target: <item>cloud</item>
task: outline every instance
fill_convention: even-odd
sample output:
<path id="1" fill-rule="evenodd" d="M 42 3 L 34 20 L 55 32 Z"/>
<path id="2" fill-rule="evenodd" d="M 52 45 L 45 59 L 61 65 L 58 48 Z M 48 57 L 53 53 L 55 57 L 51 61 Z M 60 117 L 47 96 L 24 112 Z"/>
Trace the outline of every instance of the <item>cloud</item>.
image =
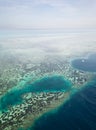
<path id="1" fill-rule="evenodd" d="M 4 27 L 23 28 L 70 28 L 92 27 L 96 27 L 96 1 L 94 0 L 0 0 L 0 27 Z"/>

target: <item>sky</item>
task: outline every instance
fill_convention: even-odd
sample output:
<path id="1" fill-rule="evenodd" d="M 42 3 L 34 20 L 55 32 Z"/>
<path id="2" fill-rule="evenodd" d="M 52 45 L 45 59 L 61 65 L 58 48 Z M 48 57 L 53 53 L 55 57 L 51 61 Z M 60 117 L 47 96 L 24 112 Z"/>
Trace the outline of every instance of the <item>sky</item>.
<path id="1" fill-rule="evenodd" d="M 3 29 L 3 28 L 6 29 L 51 29 L 74 28 L 96 28 L 96 0 L 0 0 L 0 28 Z"/>

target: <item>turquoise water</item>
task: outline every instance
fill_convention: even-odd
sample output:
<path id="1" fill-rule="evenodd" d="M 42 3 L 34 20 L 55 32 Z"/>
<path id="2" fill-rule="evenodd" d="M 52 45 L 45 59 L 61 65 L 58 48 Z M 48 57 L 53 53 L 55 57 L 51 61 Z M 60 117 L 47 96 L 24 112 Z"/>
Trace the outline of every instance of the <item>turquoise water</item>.
<path id="1" fill-rule="evenodd" d="M 30 92 L 38 93 L 43 92 L 56 92 L 61 91 L 65 92 L 69 90 L 70 90 L 71 86 L 71 83 L 70 82 L 65 80 L 62 76 L 53 76 L 51 77 L 47 77 L 40 79 L 42 80 L 37 80 L 37 81 L 31 84 L 27 84 L 24 88 L 20 89 L 16 89 L 12 90 L 4 95 L 0 100 L 0 110 L 3 111 L 7 110 L 9 106 L 13 106 L 17 104 L 22 103 L 23 99 L 22 100 L 22 95 Z"/>
<path id="2" fill-rule="evenodd" d="M 96 72 L 96 54 L 93 54 L 91 55 L 87 58 L 86 59 L 84 58 L 80 59 L 76 59 L 72 61 L 72 66 L 77 69 L 90 72 Z"/>

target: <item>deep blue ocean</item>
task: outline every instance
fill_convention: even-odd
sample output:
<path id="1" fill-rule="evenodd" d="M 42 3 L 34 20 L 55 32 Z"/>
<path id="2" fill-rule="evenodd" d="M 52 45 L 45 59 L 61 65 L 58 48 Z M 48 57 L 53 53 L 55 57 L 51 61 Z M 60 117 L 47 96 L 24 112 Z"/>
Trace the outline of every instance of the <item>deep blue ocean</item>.
<path id="1" fill-rule="evenodd" d="M 35 122 L 34 127 L 35 128 L 30 128 L 30 130 L 62 130 L 96 130 L 96 82 L 92 83 L 94 84 L 90 84 L 86 86 L 86 87 L 76 94 L 72 96 L 72 98 L 59 108 L 57 112 L 53 113 L 49 113 L 45 114 Z M 96 80 L 95 78 L 94 80 Z"/>
<path id="2" fill-rule="evenodd" d="M 79 58 L 81 59 L 76 59 L 72 61 L 72 65 L 75 69 L 76 68 L 80 70 L 92 72 L 96 72 L 96 53 L 94 54 L 89 55 L 87 58 L 81 58 L 83 59 Z"/>
<path id="3" fill-rule="evenodd" d="M 34 125 L 35 126 L 27 130 L 96 130 L 96 77 L 94 77 L 94 79 L 90 82 L 81 90 L 72 96 L 69 101 L 68 101 L 59 108 L 58 107 L 58 111 L 51 113 L 44 114 L 42 117 L 35 121 Z M 92 54 L 86 59 L 76 59 L 72 61 L 74 68 L 79 69 L 85 71 L 93 72 L 96 71 L 96 54 Z"/>

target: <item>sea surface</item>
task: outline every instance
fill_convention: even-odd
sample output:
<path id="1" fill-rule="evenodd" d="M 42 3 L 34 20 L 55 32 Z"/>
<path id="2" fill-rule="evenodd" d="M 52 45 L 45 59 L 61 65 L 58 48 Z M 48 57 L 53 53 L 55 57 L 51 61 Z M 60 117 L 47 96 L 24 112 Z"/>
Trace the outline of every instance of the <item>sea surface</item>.
<path id="1" fill-rule="evenodd" d="M 57 111 L 47 113 L 43 115 L 38 119 L 37 119 L 32 127 L 27 129 L 28 130 L 96 130 L 96 78 L 94 78 L 94 82 L 90 83 L 80 91 L 79 92 L 74 94 L 69 100 L 60 107 L 59 107 Z M 14 38 L 18 38 L 18 37 L 22 39 L 22 37 L 25 38 L 35 37 L 37 39 L 39 36 L 42 40 L 42 37 L 49 37 L 47 38 L 53 37 L 57 38 L 58 34 L 62 39 L 61 35 L 62 36 L 64 37 L 63 42 L 68 43 L 75 42 L 83 46 L 85 44 L 90 43 L 90 46 L 92 46 L 96 40 L 96 31 L 90 32 L 81 32 L 83 31 L 69 33 L 70 32 L 64 33 L 67 31 L 58 33 L 59 32 L 55 30 L 55 35 L 53 30 L 50 35 L 50 30 L 44 31 L 46 30 L 38 30 L 40 31 L 34 30 L 35 31 L 28 30 L 27 32 L 23 30 L 18 32 L 18 30 L 14 31 L 2 31 L 1 29 L 0 34 L 1 45 L 0 48 L 2 51 L 2 44 L 1 44 L 3 40 Z M 33 84 L 31 84 L 20 90 L 13 90 L 5 94 L 0 100 L 0 111 L 5 110 L 11 105 L 13 106 L 19 103 L 22 103 L 22 95 L 31 92 L 40 92 L 45 91 L 45 87 L 47 88 L 47 91 L 59 91 L 59 89 L 62 91 L 67 91 L 70 89 L 71 85 L 66 81 L 61 78 L 60 76 L 58 82 L 55 76 L 50 79 L 49 77 L 48 79 L 45 78 Z M 79 59 L 75 59 L 72 63 L 73 67 L 80 70 L 92 72 L 96 72 L 96 56 L 95 54 L 84 58 Z M 61 85 L 60 89 L 58 87 L 58 83 L 60 87 L 60 83 Z M 44 86 L 41 90 L 40 86 Z M 49 88 L 50 83 L 52 87 Z M 57 84 L 57 86 L 54 86 L 54 84 Z M 46 81 L 47 80 L 47 83 L 45 83 Z M 64 44 L 59 44 L 62 45 Z M 48 83 L 49 85 L 46 84 Z"/>
<path id="2" fill-rule="evenodd" d="M 71 97 L 71 99 L 61 106 L 56 112 L 50 113 L 45 114 L 35 122 L 34 127 L 32 127 L 29 129 L 26 130 L 96 130 L 96 78 L 94 78 L 94 82 L 90 84 L 90 83 L 83 89 L 79 92 Z"/>
<path id="3" fill-rule="evenodd" d="M 58 111 L 45 114 L 37 120 L 35 122 L 34 126 L 33 126 L 29 129 L 26 130 L 96 130 L 96 77 L 94 77 L 82 90 L 78 92 L 74 95 L 72 95 L 72 96 L 69 101 L 68 101 L 59 108 L 58 107 Z M 87 71 L 92 72 L 96 71 L 96 54 L 91 54 L 93 55 L 89 55 L 86 59 L 76 59 L 72 61 L 72 64 L 74 68 L 79 69 L 83 71 Z"/>
<path id="4" fill-rule="evenodd" d="M 76 59 L 72 61 L 72 65 L 73 67 L 78 69 L 81 70 L 91 72 L 96 72 L 96 54 L 92 54 L 90 55 L 86 58 L 84 58 Z"/>

